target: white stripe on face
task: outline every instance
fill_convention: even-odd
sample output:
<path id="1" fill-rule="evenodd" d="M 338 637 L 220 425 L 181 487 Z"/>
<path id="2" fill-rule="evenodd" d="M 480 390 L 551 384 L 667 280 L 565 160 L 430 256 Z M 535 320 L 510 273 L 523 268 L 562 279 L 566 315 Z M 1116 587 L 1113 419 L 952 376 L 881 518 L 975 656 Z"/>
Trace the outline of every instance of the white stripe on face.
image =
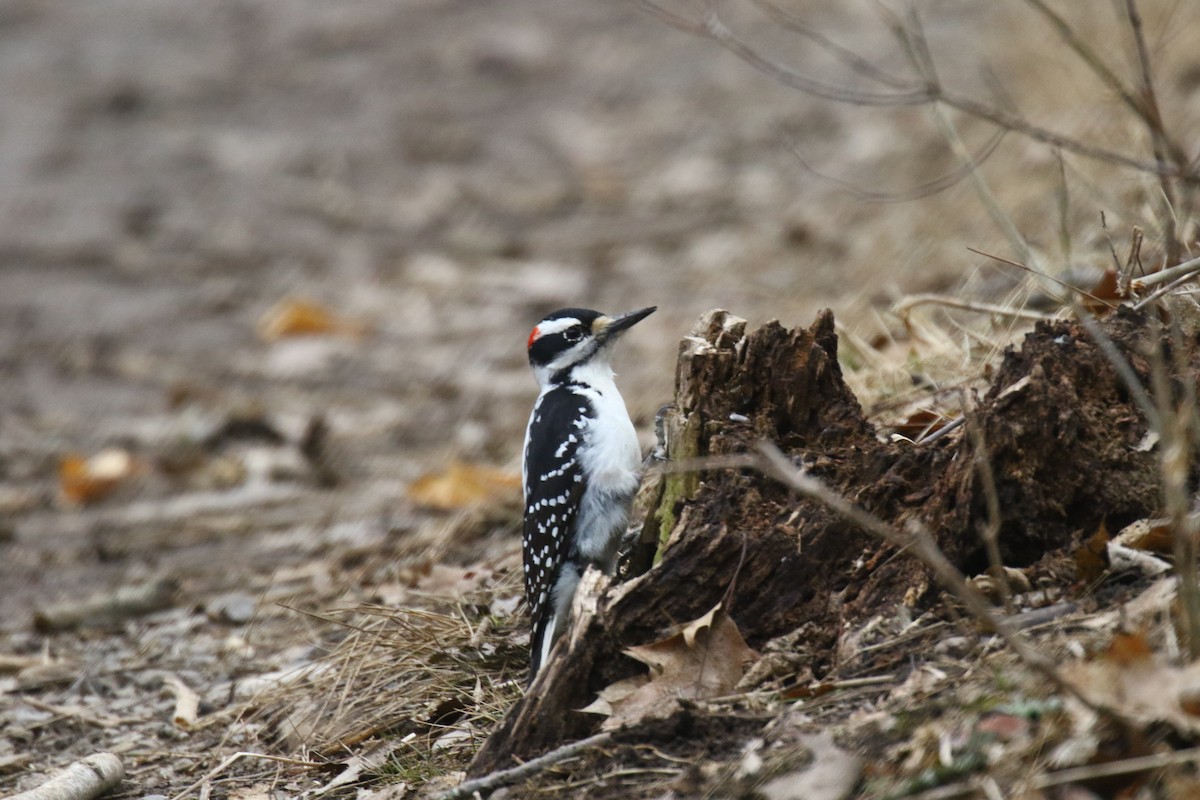
<path id="1" fill-rule="evenodd" d="M 537 332 L 537 336 L 534 341 L 546 335 L 560 333 L 573 326 L 581 324 L 579 319 L 567 317 L 564 318 L 541 322 L 536 326 Z"/>

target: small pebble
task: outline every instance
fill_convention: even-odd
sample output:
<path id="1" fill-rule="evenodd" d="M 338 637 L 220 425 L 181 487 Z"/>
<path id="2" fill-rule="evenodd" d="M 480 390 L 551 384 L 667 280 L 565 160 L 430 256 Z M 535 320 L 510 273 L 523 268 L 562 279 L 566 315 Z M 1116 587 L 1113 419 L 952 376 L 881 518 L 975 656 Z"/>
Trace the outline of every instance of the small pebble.
<path id="1" fill-rule="evenodd" d="M 245 624 L 253 618 L 256 608 L 256 601 L 254 597 L 245 593 L 235 592 L 218 598 L 208 605 L 207 614 L 211 620 L 228 624 Z"/>

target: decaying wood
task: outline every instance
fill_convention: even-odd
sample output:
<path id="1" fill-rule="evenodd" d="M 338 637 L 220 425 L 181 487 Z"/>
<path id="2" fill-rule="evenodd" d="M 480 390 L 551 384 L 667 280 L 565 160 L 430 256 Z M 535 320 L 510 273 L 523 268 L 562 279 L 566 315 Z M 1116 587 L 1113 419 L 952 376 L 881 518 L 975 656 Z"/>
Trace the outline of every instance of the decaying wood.
<path id="1" fill-rule="evenodd" d="M 45 663 L 46 659 L 42 656 L 35 656 L 0 653 L 0 674 L 18 673 L 26 669 Z"/>
<path id="2" fill-rule="evenodd" d="M 99 753 L 73 763 L 37 787 L 9 798 L 9 800 L 88 800 L 99 797 L 118 786 L 124 778 L 124 765 L 119 757 L 109 753 Z"/>
<path id="3" fill-rule="evenodd" d="M 163 677 L 163 684 L 175 695 L 176 703 L 172 716 L 172 723 L 182 729 L 187 730 L 193 727 L 198 720 L 200 699 L 199 695 L 184 683 L 177 675 L 169 674 Z"/>

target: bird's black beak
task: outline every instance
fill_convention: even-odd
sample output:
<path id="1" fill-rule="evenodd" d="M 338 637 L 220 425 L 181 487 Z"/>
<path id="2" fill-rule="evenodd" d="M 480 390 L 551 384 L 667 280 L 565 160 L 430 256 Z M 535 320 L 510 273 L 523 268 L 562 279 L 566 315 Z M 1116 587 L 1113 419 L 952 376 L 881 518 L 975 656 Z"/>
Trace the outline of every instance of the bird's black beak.
<path id="1" fill-rule="evenodd" d="M 617 316 L 611 320 L 601 333 L 603 340 L 611 340 L 617 338 L 627 329 L 656 311 L 657 307 L 653 306 Z"/>

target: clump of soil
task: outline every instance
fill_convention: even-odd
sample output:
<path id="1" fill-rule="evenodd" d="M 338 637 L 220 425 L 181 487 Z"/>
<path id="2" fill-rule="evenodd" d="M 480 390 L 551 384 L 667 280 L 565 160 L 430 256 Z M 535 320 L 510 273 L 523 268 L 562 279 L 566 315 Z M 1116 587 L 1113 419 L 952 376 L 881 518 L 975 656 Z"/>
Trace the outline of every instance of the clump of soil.
<path id="1" fill-rule="evenodd" d="M 709 312 L 681 347 L 674 406 L 664 420 L 669 460 L 751 453 L 764 440 L 775 442 L 796 465 L 891 525 L 917 518 L 928 527 L 947 556 L 968 575 L 987 569 L 981 532 L 988 521 L 988 485 L 979 472 L 979 446 L 991 464 L 1000 510 L 999 547 L 1005 566 L 1046 571 L 1068 564 L 1080 540 L 1106 522 L 1112 529 L 1160 510 L 1157 456 L 1146 444 L 1148 424 L 1107 357 L 1078 322 L 1041 322 L 1019 349 L 1011 348 L 968 424 L 925 445 L 879 439 L 840 372 L 833 316 L 826 310 L 809 329 L 788 330 L 774 322 L 746 335 L 743 322 L 723 312 Z M 649 572 L 607 593 L 586 629 L 499 725 L 471 767 L 479 775 L 593 731 L 597 718 L 577 712 L 599 688 L 639 670 L 621 649 L 654 640 L 672 625 L 697 618 L 728 594 L 727 608 L 751 647 L 761 647 L 801 630 L 810 668 L 817 676 L 831 672 L 842 634 L 852 623 L 902 605 L 930 609 L 939 597 L 923 565 L 860 530 L 814 499 L 801 498 L 749 465 L 694 473 L 668 472 L 644 528 L 664 536 L 661 560 Z M 1102 328 L 1145 386 L 1150 384 L 1150 348 L 1161 347 L 1148 316 L 1123 307 Z M 1184 366 L 1192 381 L 1199 353 L 1191 340 L 1186 351 L 1164 361 Z"/>

